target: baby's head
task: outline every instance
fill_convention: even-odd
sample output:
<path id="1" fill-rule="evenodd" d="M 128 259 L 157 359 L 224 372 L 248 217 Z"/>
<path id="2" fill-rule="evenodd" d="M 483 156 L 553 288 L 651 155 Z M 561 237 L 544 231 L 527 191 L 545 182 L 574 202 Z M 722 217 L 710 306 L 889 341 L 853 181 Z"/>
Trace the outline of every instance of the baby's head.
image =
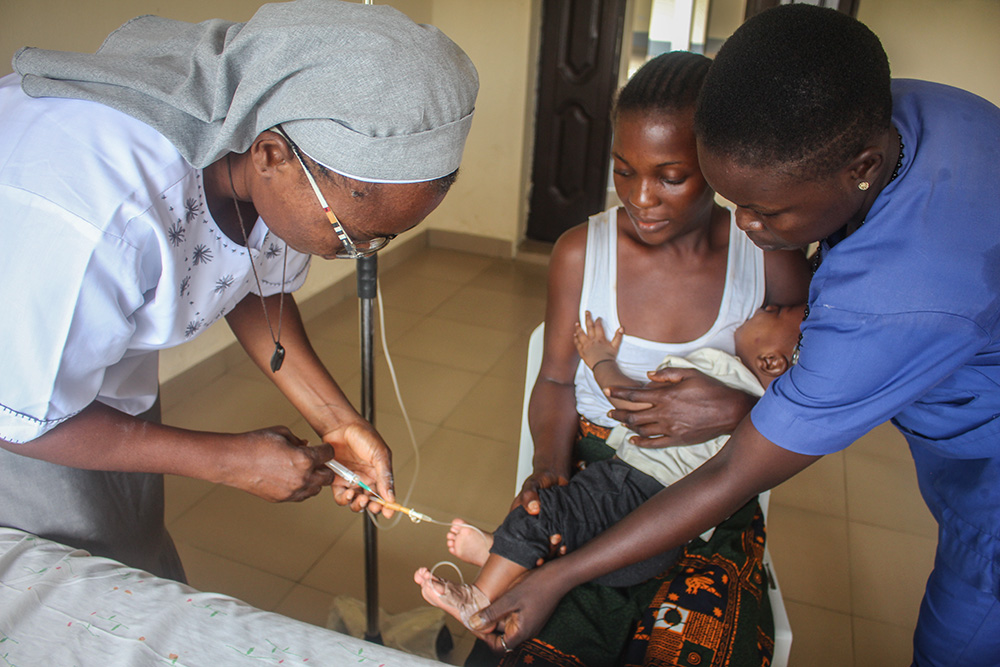
<path id="1" fill-rule="evenodd" d="M 806 304 L 793 306 L 765 306 L 760 309 L 735 332 L 735 350 L 737 355 L 754 374 L 766 390 L 770 382 L 791 367 L 793 355 L 798 342 L 800 327 L 803 320 Z"/>

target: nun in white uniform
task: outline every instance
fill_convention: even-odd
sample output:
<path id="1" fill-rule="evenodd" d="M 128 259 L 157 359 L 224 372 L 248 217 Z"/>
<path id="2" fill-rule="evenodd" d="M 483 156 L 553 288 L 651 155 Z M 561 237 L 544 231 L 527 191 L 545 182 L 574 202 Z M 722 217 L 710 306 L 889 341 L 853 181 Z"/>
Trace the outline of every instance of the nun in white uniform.
<path id="1" fill-rule="evenodd" d="M 183 570 L 163 522 L 163 472 L 231 485 L 272 501 L 305 500 L 333 482 L 337 502 L 359 510 L 371 500 L 335 479 L 324 463 L 333 457 L 360 473 L 387 499 L 393 499 L 390 452 L 378 433 L 356 412 L 310 347 L 292 294 L 304 282 L 311 256 L 356 258 L 376 251 L 395 235 L 414 227 L 438 205 L 454 178 L 471 121 L 479 81 L 471 61 L 452 41 L 432 27 L 417 25 L 392 8 L 326 0 L 301 0 L 263 6 L 247 24 L 217 20 L 191 24 L 148 16 L 135 19 L 113 33 L 95 55 L 24 49 L 14 56 L 15 74 L 0 79 L 0 261 L 6 320 L 0 331 L 0 523 L 183 581 Z M 295 434 L 283 427 L 233 434 L 187 431 L 158 424 L 157 351 L 187 342 L 224 317 L 248 354 L 310 424 L 317 435 Z"/>

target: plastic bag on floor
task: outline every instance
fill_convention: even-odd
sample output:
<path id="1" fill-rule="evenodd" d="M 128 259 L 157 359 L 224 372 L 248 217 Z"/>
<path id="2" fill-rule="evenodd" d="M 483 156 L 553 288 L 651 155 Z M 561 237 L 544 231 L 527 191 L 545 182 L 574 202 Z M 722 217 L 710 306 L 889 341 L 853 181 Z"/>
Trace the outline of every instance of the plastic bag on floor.
<path id="1" fill-rule="evenodd" d="M 424 607 L 393 615 L 379 609 L 379 623 L 383 645 L 411 654 L 439 661 L 453 649 L 452 636 L 445 624 L 445 613 L 438 608 Z M 336 596 L 333 601 L 328 617 L 326 628 L 364 640 L 367 629 L 366 605 L 362 601 L 344 596 Z"/>

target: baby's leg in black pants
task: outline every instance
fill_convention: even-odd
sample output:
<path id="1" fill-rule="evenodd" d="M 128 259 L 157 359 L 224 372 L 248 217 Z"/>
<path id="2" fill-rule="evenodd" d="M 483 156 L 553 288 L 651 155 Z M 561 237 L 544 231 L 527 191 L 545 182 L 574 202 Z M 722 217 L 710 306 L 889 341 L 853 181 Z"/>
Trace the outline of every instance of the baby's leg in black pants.
<path id="1" fill-rule="evenodd" d="M 617 522 L 663 488 L 659 482 L 616 458 L 593 463 L 573 477 L 568 485 L 547 488 L 540 491 L 541 512 L 537 515 L 530 515 L 520 507 L 511 512 L 495 533 L 491 552 L 528 569 L 534 568 L 538 559 L 549 555 L 549 538 L 559 533 L 568 552 L 576 549 Z M 611 586 L 627 586 L 644 581 L 663 571 L 677 559 L 679 548 L 599 577 L 595 582 Z"/>

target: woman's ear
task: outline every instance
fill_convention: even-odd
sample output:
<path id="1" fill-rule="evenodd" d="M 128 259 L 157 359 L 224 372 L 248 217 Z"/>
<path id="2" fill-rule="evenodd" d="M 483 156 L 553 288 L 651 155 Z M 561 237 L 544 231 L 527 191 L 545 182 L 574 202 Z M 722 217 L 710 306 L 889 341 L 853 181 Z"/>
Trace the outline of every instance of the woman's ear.
<path id="1" fill-rule="evenodd" d="M 755 360 L 756 367 L 761 373 L 769 377 L 777 377 L 784 373 L 789 367 L 789 361 L 784 355 L 773 352 L 758 355 Z"/>
<path id="2" fill-rule="evenodd" d="M 862 182 L 875 183 L 877 172 L 879 168 L 885 161 L 885 155 L 883 149 L 878 146 L 868 146 L 855 156 L 855 157 L 849 164 L 846 171 L 847 177 L 851 181 L 853 188 L 858 183 Z"/>
<path id="3" fill-rule="evenodd" d="M 254 169 L 261 177 L 272 178 L 282 172 L 287 172 L 294 164 L 295 157 L 290 146 L 279 134 L 271 131 L 265 131 L 256 138 L 248 151 Z"/>

